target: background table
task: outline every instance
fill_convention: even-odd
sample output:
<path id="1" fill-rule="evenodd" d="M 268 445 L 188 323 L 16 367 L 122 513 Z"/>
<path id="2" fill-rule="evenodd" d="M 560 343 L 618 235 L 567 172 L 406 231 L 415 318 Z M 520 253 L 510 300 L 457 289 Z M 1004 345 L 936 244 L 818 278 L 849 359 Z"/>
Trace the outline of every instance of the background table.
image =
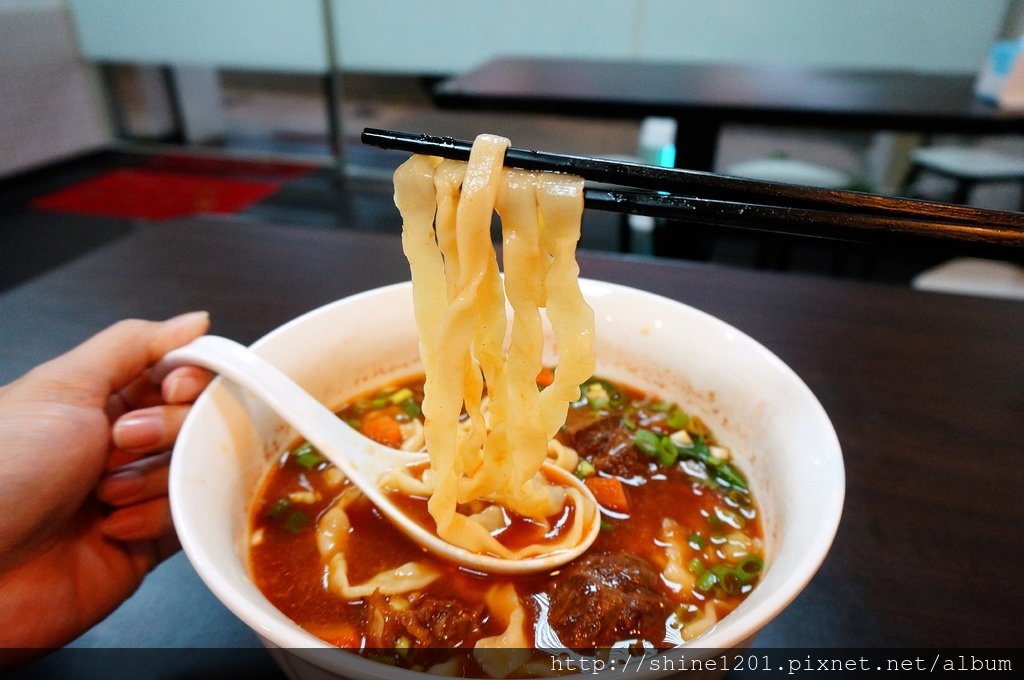
<path id="1" fill-rule="evenodd" d="M 593 254 L 580 255 L 583 275 L 636 286 L 703 308 L 756 337 L 802 376 L 829 412 L 843 447 L 849 483 L 844 516 L 831 554 L 804 593 L 757 637 L 757 645 L 776 647 L 1019 646 L 1024 590 L 1019 587 L 1024 554 L 1020 460 L 1024 445 L 1024 309 L 1021 303 L 923 293 L 892 287 Z M 196 220 L 148 226 L 0 297 L 0 384 L 123 317 L 164 318 L 191 308 L 211 311 L 214 332 L 248 343 L 290 318 L 339 297 L 408 277 L 398 238 L 352 232 L 323 232 Z M 151 573 L 137 594 L 104 622 L 78 640 L 74 647 L 206 647 L 218 649 L 125 654 L 96 652 L 65 650 L 25 668 L 24 676 L 125 677 L 215 677 L 213 666 L 245 667 L 252 675 L 278 676 L 263 650 L 233 652 L 230 648 L 258 646 L 256 638 L 208 593 L 181 554 Z"/>
<path id="2" fill-rule="evenodd" d="M 676 167 L 712 171 L 719 132 L 724 124 L 740 123 L 764 125 L 975 134 L 1024 133 L 1024 112 L 1006 112 L 980 102 L 973 95 L 973 76 L 896 71 L 843 70 L 785 66 L 658 63 L 631 61 L 502 58 L 488 62 L 473 71 L 438 84 L 433 92 L 438 105 L 451 108 L 521 111 L 593 117 L 641 119 L 652 115 L 677 118 Z"/>

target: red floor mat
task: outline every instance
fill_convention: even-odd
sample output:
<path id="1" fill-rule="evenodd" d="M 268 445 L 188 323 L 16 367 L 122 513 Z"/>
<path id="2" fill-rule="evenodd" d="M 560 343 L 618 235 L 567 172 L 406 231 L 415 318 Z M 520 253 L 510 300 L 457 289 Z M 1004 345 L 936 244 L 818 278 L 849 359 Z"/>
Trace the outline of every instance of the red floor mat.
<path id="1" fill-rule="evenodd" d="M 277 192 L 282 186 L 282 181 L 258 181 L 230 179 L 206 174 L 192 175 L 141 169 L 121 169 L 105 173 L 62 190 L 33 200 L 32 204 L 36 209 L 86 215 L 122 218 L 160 220 L 204 213 L 229 214 L 239 212 Z"/>
<path id="2" fill-rule="evenodd" d="M 272 179 L 297 179 L 305 176 L 314 170 L 314 166 L 296 163 L 207 157 L 182 154 L 166 154 L 146 160 L 143 167 L 153 170 L 191 174 L 201 174 L 221 176 L 228 176 L 235 179 L 267 180 Z"/>

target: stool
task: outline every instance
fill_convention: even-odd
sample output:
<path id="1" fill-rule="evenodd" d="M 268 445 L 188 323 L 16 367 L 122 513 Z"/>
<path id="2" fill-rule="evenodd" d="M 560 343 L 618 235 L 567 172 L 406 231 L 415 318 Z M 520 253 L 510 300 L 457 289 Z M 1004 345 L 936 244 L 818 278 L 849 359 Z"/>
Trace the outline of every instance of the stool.
<path id="1" fill-rule="evenodd" d="M 960 146 L 936 146 L 919 148 L 911 154 L 911 169 L 904 186 L 905 191 L 917 179 L 922 171 L 927 171 L 952 179 L 957 183 L 951 200 L 955 203 L 966 204 L 971 190 L 977 183 L 994 182 L 1016 182 L 1024 184 L 1024 160 L 984 149 Z M 1024 212 L 1024 194 L 1019 208 Z"/>
<path id="2" fill-rule="evenodd" d="M 753 159 L 736 163 L 725 168 L 724 174 L 753 180 L 793 184 L 830 189 L 846 189 L 852 185 L 853 179 L 849 174 L 835 169 L 809 162 L 790 158 L 773 156 Z M 789 268 L 793 255 L 794 237 L 757 235 L 756 242 L 755 266 L 760 269 L 784 270 Z M 846 268 L 846 258 L 842 252 L 834 251 L 832 257 L 832 272 L 837 275 Z"/>
<path id="3" fill-rule="evenodd" d="M 918 274 L 911 283 L 914 288 L 921 290 L 1024 300 L 1024 267 L 1012 263 L 965 257 L 954 259 Z"/>

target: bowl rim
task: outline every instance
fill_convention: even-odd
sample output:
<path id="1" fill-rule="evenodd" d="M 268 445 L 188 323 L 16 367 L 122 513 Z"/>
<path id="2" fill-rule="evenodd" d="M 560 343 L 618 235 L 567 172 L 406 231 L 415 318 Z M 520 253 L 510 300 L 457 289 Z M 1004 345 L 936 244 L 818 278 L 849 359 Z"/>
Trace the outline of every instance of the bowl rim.
<path id="1" fill-rule="evenodd" d="M 833 463 L 834 493 L 829 494 L 825 503 L 816 509 L 820 531 L 804 547 L 798 569 L 787 572 L 768 598 L 756 607 L 757 614 L 730 619 L 730 624 L 724 631 L 719 625 L 675 649 L 727 649 L 744 643 L 772 620 L 800 594 L 821 566 L 837 534 L 842 514 L 846 489 L 845 465 L 838 436 L 823 406 L 803 380 L 774 353 L 748 334 L 716 316 L 673 298 L 625 285 L 580 277 L 582 292 L 606 290 L 652 298 L 659 304 L 674 306 L 738 337 L 792 382 L 812 411 L 813 420 L 824 425 L 822 455 Z M 226 607 L 266 642 L 306 657 L 302 652 L 336 648 L 309 633 L 280 614 L 280 619 L 265 615 L 250 606 L 249 598 L 215 566 L 188 530 L 182 493 L 175 491 L 183 484 L 188 454 L 178 452 L 178 442 L 189 441 L 197 419 L 193 414 L 211 406 L 213 387 L 225 380 L 217 377 L 198 399 L 182 427 L 171 460 L 168 489 L 172 515 L 183 551 L 203 582 Z M 257 351 L 316 316 L 327 313 L 334 308 L 411 287 L 411 281 L 406 280 L 348 295 L 312 309 L 280 325 L 252 343 L 249 348 Z M 365 677 L 378 677 L 383 665 L 355 654 L 346 654 L 344 663 L 349 671 Z M 389 677 L 422 678 L 422 672 L 387 666 Z M 324 657 L 306 659 L 319 665 Z"/>

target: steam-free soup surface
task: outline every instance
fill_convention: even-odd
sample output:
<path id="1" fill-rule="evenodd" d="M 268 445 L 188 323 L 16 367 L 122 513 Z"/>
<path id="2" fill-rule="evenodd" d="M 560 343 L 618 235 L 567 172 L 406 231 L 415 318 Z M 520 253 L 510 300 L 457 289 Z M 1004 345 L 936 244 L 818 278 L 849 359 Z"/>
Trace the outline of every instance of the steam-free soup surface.
<path id="1" fill-rule="evenodd" d="M 349 582 L 359 584 L 409 561 L 425 562 L 443 574 L 424 589 L 395 595 L 375 593 L 349 601 L 337 595 L 329 586 L 329 571 L 317 546 L 317 522 L 349 483 L 308 444 L 302 442 L 280 456 L 270 470 L 251 512 L 250 563 L 257 585 L 276 607 L 312 634 L 336 646 L 369 650 L 405 666 L 426 668 L 450 656 L 443 648 L 471 649 L 481 639 L 500 634 L 508 624 L 507 617 L 490 609 L 486 597 L 496 584 L 511 583 L 525 613 L 526 640 L 575 648 L 605 647 L 629 639 L 665 648 L 698 635 L 736 607 L 755 585 L 763 568 L 762 534 L 758 514 L 746 479 L 704 424 L 675 405 L 596 378 L 583 386 L 581 399 L 573 405 L 557 440 L 573 449 L 561 457 L 593 491 L 602 508 L 602 532 L 586 555 L 551 573 L 532 576 L 489 576 L 437 561 L 398 532 L 362 497 L 347 506 L 351 530 L 345 552 Z M 419 444 L 423 376 L 354 399 L 338 415 L 370 437 L 390 446 L 413 448 Z M 536 538 L 537 526 L 512 516 L 509 527 L 497 535 L 504 544 Z M 397 498 L 419 521 L 430 526 L 424 498 Z M 458 656 L 459 673 L 481 673 L 470 654 Z M 566 518 L 553 517 L 548 530 L 556 533 Z M 540 385 L 551 377 L 541 373 Z"/>

